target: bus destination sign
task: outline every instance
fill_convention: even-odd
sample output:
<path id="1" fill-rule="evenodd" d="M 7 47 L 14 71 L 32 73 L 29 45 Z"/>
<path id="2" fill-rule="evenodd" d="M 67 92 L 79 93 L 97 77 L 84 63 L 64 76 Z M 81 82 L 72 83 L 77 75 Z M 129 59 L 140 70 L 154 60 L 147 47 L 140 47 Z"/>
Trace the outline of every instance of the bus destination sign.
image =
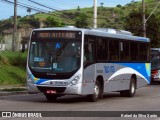
<path id="1" fill-rule="evenodd" d="M 76 37 L 76 32 L 39 32 L 37 35 L 38 38 L 62 38 L 75 39 Z"/>

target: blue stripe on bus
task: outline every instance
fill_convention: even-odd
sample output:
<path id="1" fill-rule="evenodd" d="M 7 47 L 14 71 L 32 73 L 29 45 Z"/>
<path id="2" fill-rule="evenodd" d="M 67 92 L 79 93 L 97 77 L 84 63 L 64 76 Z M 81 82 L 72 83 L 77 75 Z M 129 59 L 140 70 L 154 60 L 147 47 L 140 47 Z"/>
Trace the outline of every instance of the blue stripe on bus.
<path id="1" fill-rule="evenodd" d="M 135 70 L 141 74 L 146 78 L 149 83 L 150 83 L 150 77 L 151 75 L 150 70 L 151 68 L 150 63 L 117 63 L 117 64 L 129 67 Z"/>

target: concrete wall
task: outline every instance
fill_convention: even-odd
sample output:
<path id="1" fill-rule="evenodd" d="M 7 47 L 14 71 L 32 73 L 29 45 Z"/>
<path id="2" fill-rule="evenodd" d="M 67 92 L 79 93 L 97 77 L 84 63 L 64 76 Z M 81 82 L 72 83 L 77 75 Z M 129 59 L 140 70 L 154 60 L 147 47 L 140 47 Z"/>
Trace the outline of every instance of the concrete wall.
<path id="1" fill-rule="evenodd" d="M 5 48 L 5 44 L 0 44 L 0 50 L 3 50 L 4 52 Z"/>
<path id="2" fill-rule="evenodd" d="M 5 46 L 5 50 L 12 50 L 12 34 L 5 34 L 4 36 Z"/>
<path id="3" fill-rule="evenodd" d="M 22 29 L 18 29 L 17 32 L 17 39 L 15 41 L 15 51 L 18 51 L 22 49 L 22 42 L 25 43 L 25 48 L 27 48 L 27 44 L 29 39 L 30 34 L 32 30 L 32 28 L 20 28 Z M 5 50 L 12 50 L 12 46 L 13 34 L 13 29 L 6 29 L 8 30 L 4 30 L 3 33 L 4 37 L 3 35 L 4 38 L 5 44 Z M 22 41 L 22 38 L 28 38 L 26 39 Z"/>

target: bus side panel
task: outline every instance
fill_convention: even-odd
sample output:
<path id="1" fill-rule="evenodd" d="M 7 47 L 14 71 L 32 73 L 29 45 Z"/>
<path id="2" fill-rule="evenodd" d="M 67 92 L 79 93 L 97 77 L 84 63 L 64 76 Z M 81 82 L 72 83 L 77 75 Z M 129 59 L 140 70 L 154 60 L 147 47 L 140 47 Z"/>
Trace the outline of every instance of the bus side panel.
<path id="1" fill-rule="evenodd" d="M 110 91 L 109 91 L 106 89 L 105 88 L 106 91 L 104 92 L 117 91 L 119 91 L 129 89 L 129 87 L 130 79 L 127 78 L 131 75 L 119 75 L 115 77 L 107 82 L 106 81 L 106 85 L 105 85 L 107 89 L 108 85 L 112 86 L 111 87 Z"/>
<path id="2" fill-rule="evenodd" d="M 116 76 L 112 78 L 111 78 L 114 74 L 117 71 L 122 68 L 124 67 L 122 66 L 117 64 L 111 63 L 98 63 L 97 66 L 97 75 L 95 76 L 103 76 L 104 82 L 104 92 L 108 92 L 115 91 L 124 90 L 129 88 L 130 76 L 131 75 L 125 74 L 121 74 Z"/>
<path id="3" fill-rule="evenodd" d="M 148 82 L 144 80 L 144 78 L 137 76 L 137 86 L 136 87 L 138 88 L 148 85 Z"/>
<path id="4" fill-rule="evenodd" d="M 106 80 L 104 87 L 104 92 L 116 91 L 127 90 L 129 89 L 130 83 L 131 78 L 134 73 L 136 76 L 136 82 L 137 88 L 139 88 L 145 86 L 150 83 L 149 82 L 150 72 L 149 73 L 150 68 L 150 64 L 148 63 L 115 63 L 109 63 L 107 64 L 103 63 L 99 64 L 101 63 L 97 64 L 97 71 L 101 71 L 104 73 L 102 75 L 104 80 Z"/>
<path id="5" fill-rule="evenodd" d="M 83 87 L 82 85 L 83 89 L 82 87 L 82 92 L 84 95 L 87 94 L 85 95 L 89 94 L 93 94 L 94 90 L 95 80 L 95 69 L 96 67 L 94 63 L 93 65 L 91 65 L 84 69 L 83 74 Z"/>

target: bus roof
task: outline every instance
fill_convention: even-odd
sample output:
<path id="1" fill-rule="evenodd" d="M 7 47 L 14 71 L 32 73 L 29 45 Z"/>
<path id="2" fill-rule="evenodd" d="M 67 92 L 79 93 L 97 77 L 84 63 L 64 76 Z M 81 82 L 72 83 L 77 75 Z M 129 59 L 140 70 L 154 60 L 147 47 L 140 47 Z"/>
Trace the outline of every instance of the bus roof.
<path id="1" fill-rule="evenodd" d="M 150 42 L 150 39 L 148 38 L 136 36 L 133 36 L 131 32 L 122 30 L 118 30 L 107 28 L 91 28 L 87 29 L 81 28 L 77 28 L 73 26 L 69 26 L 67 27 L 60 27 L 46 28 L 42 28 L 32 30 L 34 31 L 39 31 L 44 30 L 42 31 L 51 30 L 66 30 L 77 31 L 81 31 L 85 34 L 99 36 L 104 37 L 117 38 L 127 40 L 135 41 Z"/>

